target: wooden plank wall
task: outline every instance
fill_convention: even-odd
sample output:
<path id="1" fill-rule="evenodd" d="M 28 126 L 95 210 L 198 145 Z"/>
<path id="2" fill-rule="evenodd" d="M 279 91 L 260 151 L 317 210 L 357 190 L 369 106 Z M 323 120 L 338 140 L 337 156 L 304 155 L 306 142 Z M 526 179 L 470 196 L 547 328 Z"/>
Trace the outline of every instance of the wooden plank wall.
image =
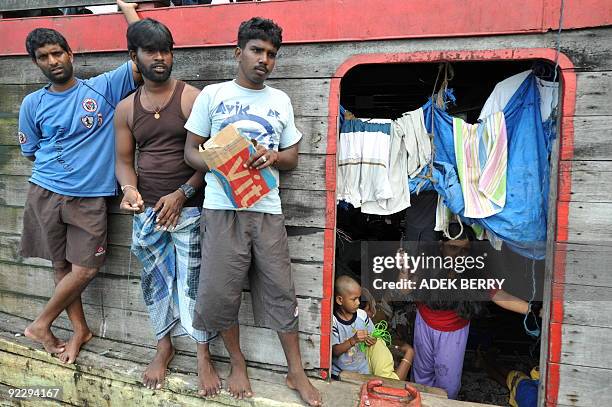
<path id="1" fill-rule="evenodd" d="M 305 135 L 301 144 L 300 165 L 296 170 L 281 175 L 283 205 L 288 229 L 292 266 L 300 311 L 300 336 L 304 363 L 307 370 L 319 367 L 321 297 L 323 293 L 322 271 L 323 265 L 323 239 L 325 223 L 325 139 L 327 118 L 326 97 L 329 91 L 329 79 L 302 76 L 294 78 L 278 77 L 268 82 L 272 85 L 288 91 L 294 102 L 297 125 Z M 48 262 L 37 259 L 24 259 L 18 256 L 19 238 L 22 227 L 22 210 L 26 197 L 31 164 L 21 156 L 16 137 L 18 110 L 23 97 L 44 85 L 44 78 L 27 57 L 0 59 L 3 71 L 0 77 L 0 239 L 0 310 L 33 319 L 53 291 L 53 273 Z M 130 342 L 155 345 L 140 288 L 140 266 L 129 250 L 131 239 L 131 216 L 118 211 L 118 200 L 114 199 L 110 208 L 109 225 L 109 255 L 107 264 L 85 292 L 83 300 L 88 320 L 96 335 Z M 232 58 L 232 49 L 225 48 L 208 51 L 177 51 L 175 76 L 201 88 L 208 84 L 234 78 L 235 63 L 218 64 L 213 61 Z M 245 355 L 251 362 L 284 366 L 285 360 L 275 333 L 254 325 L 249 291 L 246 286 L 239 320 L 244 325 L 242 338 Z M 89 77 L 120 65 L 128 54 L 77 55 L 76 71 L 80 77 Z M 179 339 L 178 349 L 195 352 L 193 343 Z M 214 354 L 227 356 L 220 340 L 212 344 Z M 68 328 L 68 319 L 62 316 L 56 325 Z"/>
<path id="2" fill-rule="evenodd" d="M 556 239 L 555 268 L 552 284 L 553 300 L 558 294 L 563 296 L 562 310 L 552 313 L 550 335 L 561 334 L 560 348 L 550 347 L 548 369 L 553 386 L 558 386 L 558 395 L 547 400 L 562 406 L 577 406 L 612 405 L 612 394 L 608 391 L 612 378 L 612 319 L 609 312 L 612 306 L 612 192 L 609 175 L 612 170 L 612 106 L 609 101 L 612 90 L 612 72 L 611 47 L 612 27 L 590 31 L 586 30 L 561 36 L 562 51 L 574 62 L 577 82 L 575 113 L 562 116 L 563 126 L 574 129 L 573 155 L 563 153 L 559 162 L 558 209 L 569 213 L 567 228 L 561 228 Z M 558 272 L 561 266 L 566 270 L 563 274 Z"/>
<path id="3" fill-rule="evenodd" d="M 575 116 L 562 118 L 574 127 L 574 156 L 559 163 L 559 172 L 572 177 L 571 193 L 558 198 L 569 207 L 568 240 L 557 244 L 567 254 L 565 280 L 553 283 L 566 294 L 564 315 L 551 321 L 562 329 L 561 359 L 556 362 L 560 373 L 559 404 L 576 406 L 605 405 L 610 399 L 602 384 L 612 382 L 612 354 L 608 338 L 612 332 L 612 320 L 605 310 L 612 303 L 599 301 L 612 295 L 611 250 L 604 245 L 612 240 L 612 182 L 604 175 L 612 171 L 612 143 L 609 135 L 612 130 L 612 106 L 609 102 L 612 79 L 611 27 L 562 32 L 562 51 L 574 62 L 578 85 Z M 367 53 L 405 53 L 422 51 L 483 50 L 522 48 L 555 48 L 556 35 L 541 34 L 444 39 L 377 41 L 353 43 L 289 45 L 283 47 L 270 84 L 286 91 L 292 98 L 298 126 L 304 134 L 298 169 L 281 176 L 281 194 L 288 227 L 293 268 L 299 298 L 301 342 L 306 368 L 320 367 L 320 306 L 322 294 L 323 238 L 325 227 L 325 160 L 328 114 L 328 100 L 330 81 L 338 67 L 350 56 Z M 47 262 L 19 258 L 17 252 L 27 180 L 30 164 L 20 156 L 16 136 L 17 113 L 21 99 L 44 83 L 44 78 L 27 57 L 0 58 L 0 281 L 0 311 L 31 318 L 37 313 L 52 289 L 51 271 Z M 110 253 L 108 265 L 87 290 L 84 299 L 95 334 L 129 342 L 153 344 L 139 288 L 139 270 L 135 260 L 129 256 L 130 216 L 118 213 L 115 206 L 111 211 L 109 229 Z M 199 86 L 233 78 L 235 65 L 229 48 L 210 48 L 202 50 L 176 50 L 174 76 Z M 241 320 L 246 327 L 242 335 L 247 359 L 258 363 L 285 364 L 279 344 L 273 333 L 253 325 L 248 291 L 245 291 Z M 88 77 L 117 66 L 127 58 L 124 53 L 76 55 L 75 70 L 80 77 Z M 180 342 L 180 348 L 193 350 L 192 344 Z M 223 354 L 222 346 L 216 344 L 215 352 Z M 67 326 L 63 318 L 57 325 Z"/>

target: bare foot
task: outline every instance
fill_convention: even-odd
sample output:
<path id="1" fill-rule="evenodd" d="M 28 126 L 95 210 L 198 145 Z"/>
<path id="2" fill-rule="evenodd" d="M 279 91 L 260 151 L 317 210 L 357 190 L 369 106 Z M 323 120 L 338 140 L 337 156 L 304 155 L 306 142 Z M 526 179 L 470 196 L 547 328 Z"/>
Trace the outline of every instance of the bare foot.
<path id="1" fill-rule="evenodd" d="M 143 374 L 143 385 L 148 388 L 153 390 L 162 388 L 168 365 L 174 356 L 174 348 L 171 344 L 167 346 L 160 346 L 158 345 L 156 354 L 154 358 L 148 366 Z"/>
<path id="2" fill-rule="evenodd" d="M 65 345 L 65 350 L 58 355 L 59 358 L 63 363 L 70 364 L 74 363 L 80 351 L 82 345 L 86 344 L 93 336 L 90 330 L 80 333 L 75 332 Z"/>
<path id="3" fill-rule="evenodd" d="M 57 354 L 63 352 L 65 348 L 65 343 L 54 336 L 49 327 L 43 328 L 38 327 L 35 321 L 31 323 L 24 331 L 24 335 L 29 338 L 37 342 L 41 343 L 46 351 L 51 354 Z"/>
<path id="4" fill-rule="evenodd" d="M 249 398 L 253 395 L 248 376 L 247 371 L 246 363 L 242 354 L 231 358 L 231 371 L 230 375 L 227 379 L 227 390 L 232 396 L 238 399 Z"/>
<path id="5" fill-rule="evenodd" d="M 197 344 L 197 351 L 198 372 L 199 384 L 199 390 L 198 394 L 205 397 L 208 396 L 214 397 L 221 391 L 221 381 L 214 367 L 210 358 L 210 355 L 207 344 Z"/>
<path id="6" fill-rule="evenodd" d="M 307 403 L 310 406 L 321 406 L 322 404 L 321 397 L 319 392 L 312 384 L 303 371 L 297 373 L 289 373 L 286 378 L 286 384 L 290 389 L 298 391 L 303 401 Z"/>

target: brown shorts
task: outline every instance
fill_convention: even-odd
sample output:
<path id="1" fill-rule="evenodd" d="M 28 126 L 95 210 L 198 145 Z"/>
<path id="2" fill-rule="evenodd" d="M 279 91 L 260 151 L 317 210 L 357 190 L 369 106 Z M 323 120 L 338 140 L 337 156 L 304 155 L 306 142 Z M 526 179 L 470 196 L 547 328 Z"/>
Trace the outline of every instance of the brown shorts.
<path id="1" fill-rule="evenodd" d="M 283 215 L 244 211 L 220 210 L 212 210 L 204 209 L 201 216 L 202 256 L 198 293 L 193 324 L 193 328 L 209 331 L 218 331 L 225 330 L 237 324 L 243 289 L 249 278 L 255 324 L 283 332 L 294 332 L 298 330 L 298 313 L 286 232 Z"/>
<path id="2" fill-rule="evenodd" d="M 105 261 L 107 233 L 107 219 L 106 200 L 102 197 L 71 197 L 55 193 L 31 183 L 29 189 L 24 212 L 24 225 L 21 240 L 20 252 L 23 257 L 36 257 L 50 260 L 57 265 L 66 261 L 79 266 L 91 268 L 100 268 Z"/>

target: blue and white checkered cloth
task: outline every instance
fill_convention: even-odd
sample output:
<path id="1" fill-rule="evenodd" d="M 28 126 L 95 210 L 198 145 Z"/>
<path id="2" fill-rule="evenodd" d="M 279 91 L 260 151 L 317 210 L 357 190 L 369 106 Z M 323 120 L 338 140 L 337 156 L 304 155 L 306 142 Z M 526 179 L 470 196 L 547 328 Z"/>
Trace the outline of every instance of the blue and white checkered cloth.
<path id="1" fill-rule="evenodd" d="M 135 215 L 133 224 L 132 251 L 143 265 L 141 283 L 144 299 L 158 341 L 169 333 L 173 336 L 189 336 L 199 343 L 205 343 L 216 337 L 217 333 L 197 330 L 192 327 L 193 316 L 197 295 L 201 257 L 200 232 L 200 208 L 193 207 L 183 208 L 177 224 L 173 231 L 155 230 L 157 214 L 148 206 L 143 213 Z"/>

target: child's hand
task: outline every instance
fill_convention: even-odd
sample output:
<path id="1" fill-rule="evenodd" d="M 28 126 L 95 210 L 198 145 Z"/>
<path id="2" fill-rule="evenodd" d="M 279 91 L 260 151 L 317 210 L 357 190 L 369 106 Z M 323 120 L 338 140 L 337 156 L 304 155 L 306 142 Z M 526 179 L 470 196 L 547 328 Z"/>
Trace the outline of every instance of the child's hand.
<path id="1" fill-rule="evenodd" d="M 365 342 L 368 337 L 368 331 L 366 330 L 357 330 L 354 336 L 353 337 L 356 343 L 358 343 Z"/>
<path id="2" fill-rule="evenodd" d="M 377 339 L 373 337 L 369 336 L 367 336 L 365 340 L 366 345 L 369 346 L 373 346 L 377 341 Z"/>

